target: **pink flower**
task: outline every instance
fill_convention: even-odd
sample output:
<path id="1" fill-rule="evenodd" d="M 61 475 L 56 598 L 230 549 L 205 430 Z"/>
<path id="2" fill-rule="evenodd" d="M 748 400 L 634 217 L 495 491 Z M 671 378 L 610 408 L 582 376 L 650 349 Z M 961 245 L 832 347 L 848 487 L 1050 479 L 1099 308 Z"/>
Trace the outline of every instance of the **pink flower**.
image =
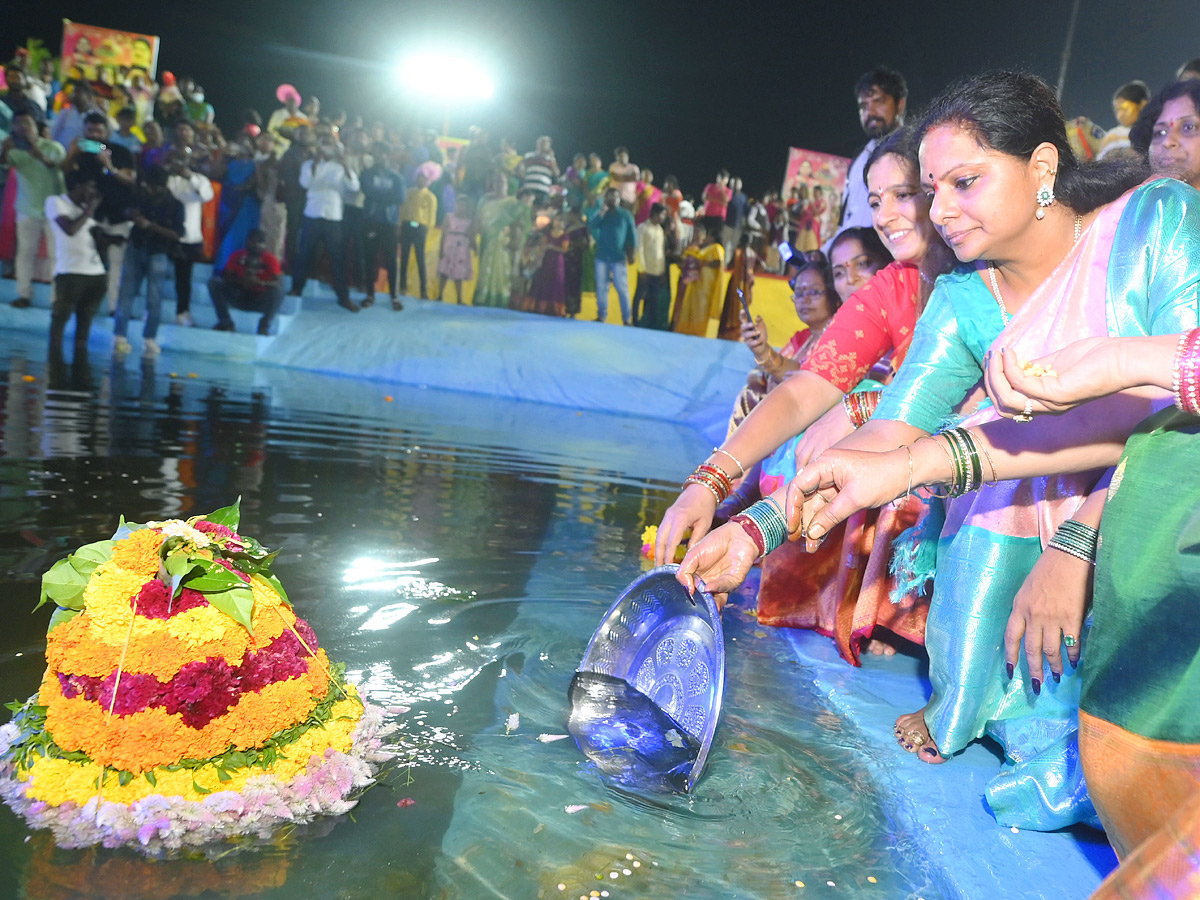
<path id="1" fill-rule="evenodd" d="M 118 686 L 117 672 L 113 672 L 101 682 L 97 698 L 101 706 L 106 710 L 112 705 L 113 712 L 118 715 L 127 715 L 141 711 L 155 703 L 162 688 L 160 683 L 153 675 L 126 672 L 121 675 Z M 116 691 L 116 701 L 113 701 L 114 687 Z"/>
<path id="2" fill-rule="evenodd" d="M 166 619 L 190 609 L 208 605 L 208 601 L 202 593 L 185 587 L 181 591 L 180 596 L 172 601 L 169 585 L 157 579 L 153 579 L 142 586 L 135 600 L 131 599 L 131 606 L 135 606 L 137 613 L 147 618 L 156 619 Z"/>
<path id="3" fill-rule="evenodd" d="M 402 808 L 406 808 L 415 805 L 416 801 L 412 797 L 408 797 L 402 799 L 397 802 L 397 807 Z"/>
<path id="4" fill-rule="evenodd" d="M 193 527 L 197 530 L 219 539 L 226 538 L 237 538 L 236 533 L 226 526 L 221 524 L 215 523 L 205 520 L 199 520 Z"/>

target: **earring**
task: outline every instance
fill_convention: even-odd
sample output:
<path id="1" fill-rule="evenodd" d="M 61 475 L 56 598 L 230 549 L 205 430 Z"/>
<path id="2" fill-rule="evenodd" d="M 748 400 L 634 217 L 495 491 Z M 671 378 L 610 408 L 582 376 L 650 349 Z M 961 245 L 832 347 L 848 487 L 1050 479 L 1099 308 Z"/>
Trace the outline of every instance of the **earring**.
<path id="1" fill-rule="evenodd" d="M 1045 219 L 1045 209 L 1052 205 L 1055 201 L 1055 195 L 1051 186 L 1044 185 L 1038 189 L 1035 195 L 1036 202 L 1039 207 L 1035 213 L 1035 217 L 1039 220 Z"/>

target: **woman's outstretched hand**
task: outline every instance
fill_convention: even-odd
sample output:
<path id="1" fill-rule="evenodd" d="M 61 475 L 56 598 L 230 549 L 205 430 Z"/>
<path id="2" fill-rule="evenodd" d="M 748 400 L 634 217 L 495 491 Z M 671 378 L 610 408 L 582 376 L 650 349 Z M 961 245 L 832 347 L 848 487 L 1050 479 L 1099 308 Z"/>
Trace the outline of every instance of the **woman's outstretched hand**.
<path id="1" fill-rule="evenodd" d="M 677 549 L 689 527 L 692 535 L 688 546 L 693 546 L 710 530 L 717 505 L 715 496 L 707 487 L 693 483 L 686 485 L 679 497 L 667 511 L 658 529 L 655 544 L 655 566 L 674 562 Z"/>
<path id="2" fill-rule="evenodd" d="M 814 552 L 831 529 L 859 510 L 878 507 L 904 494 L 909 483 L 908 450 L 900 449 L 881 453 L 833 449 L 825 452 L 808 466 L 798 472 L 788 487 L 786 509 L 789 532 L 805 539 L 807 552 Z"/>
<path id="3" fill-rule="evenodd" d="M 1023 414 L 1028 406 L 1033 413 L 1061 413 L 1087 401 L 1116 392 L 1128 386 L 1124 379 L 1119 343 L 1107 338 L 1086 338 L 1072 343 L 1050 355 L 1022 363 L 1012 349 L 1005 348 L 990 352 L 985 377 L 986 390 L 1000 414 L 1008 417 Z"/>
<path id="4" fill-rule="evenodd" d="M 1093 567 L 1087 562 L 1053 548 L 1048 548 L 1041 555 L 1015 597 L 1004 637 L 1006 668 L 1009 679 L 1018 665 L 1020 650 L 1023 643 L 1034 693 L 1039 695 L 1044 671 L 1043 659 L 1056 683 L 1063 674 L 1063 648 L 1067 643 L 1066 655 L 1073 667 L 1078 665 L 1081 649 L 1081 637 L 1087 602 L 1090 596 Z"/>
<path id="5" fill-rule="evenodd" d="M 714 594 L 723 594 L 735 589 L 742 584 L 758 555 L 758 547 L 739 524 L 731 522 L 719 527 L 697 542 L 693 540 L 676 576 L 679 582 L 693 594 L 698 586 Z"/>

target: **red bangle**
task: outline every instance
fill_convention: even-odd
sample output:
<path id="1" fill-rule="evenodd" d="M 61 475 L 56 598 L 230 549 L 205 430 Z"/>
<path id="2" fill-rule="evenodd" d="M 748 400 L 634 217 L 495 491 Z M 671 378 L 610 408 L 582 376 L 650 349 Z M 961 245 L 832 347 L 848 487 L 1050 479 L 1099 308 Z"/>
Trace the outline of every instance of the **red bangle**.
<path id="1" fill-rule="evenodd" d="M 701 472 L 715 477 L 722 485 L 726 493 L 731 492 L 733 485 L 732 478 L 726 473 L 718 467 L 708 464 L 702 464 L 697 468 L 697 472 Z"/>
<path id="2" fill-rule="evenodd" d="M 1187 414 L 1200 416 L 1200 327 L 1181 335 L 1175 358 L 1173 373 L 1173 383 L 1176 405 Z"/>
<path id="3" fill-rule="evenodd" d="M 758 550 L 759 558 L 767 553 L 766 542 L 760 527 L 756 521 L 747 515 L 739 514 L 730 518 L 730 522 L 736 523 L 742 528 L 755 544 Z"/>

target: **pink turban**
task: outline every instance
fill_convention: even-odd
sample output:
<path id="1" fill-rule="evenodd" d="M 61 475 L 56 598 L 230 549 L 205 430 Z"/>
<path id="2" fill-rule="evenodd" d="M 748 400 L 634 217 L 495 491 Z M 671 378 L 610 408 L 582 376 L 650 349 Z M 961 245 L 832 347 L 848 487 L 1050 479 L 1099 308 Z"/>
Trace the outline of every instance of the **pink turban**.
<path id="1" fill-rule="evenodd" d="M 276 94 L 277 100 L 285 105 L 289 97 L 293 98 L 298 105 L 301 100 L 301 96 L 298 91 L 294 86 L 285 83 L 280 85 L 277 89 Z"/>
<path id="2" fill-rule="evenodd" d="M 427 161 L 416 167 L 416 173 L 425 175 L 428 183 L 432 184 L 438 180 L 442 174 L 442 168 L 438 163 L 431 161 Z"/>

